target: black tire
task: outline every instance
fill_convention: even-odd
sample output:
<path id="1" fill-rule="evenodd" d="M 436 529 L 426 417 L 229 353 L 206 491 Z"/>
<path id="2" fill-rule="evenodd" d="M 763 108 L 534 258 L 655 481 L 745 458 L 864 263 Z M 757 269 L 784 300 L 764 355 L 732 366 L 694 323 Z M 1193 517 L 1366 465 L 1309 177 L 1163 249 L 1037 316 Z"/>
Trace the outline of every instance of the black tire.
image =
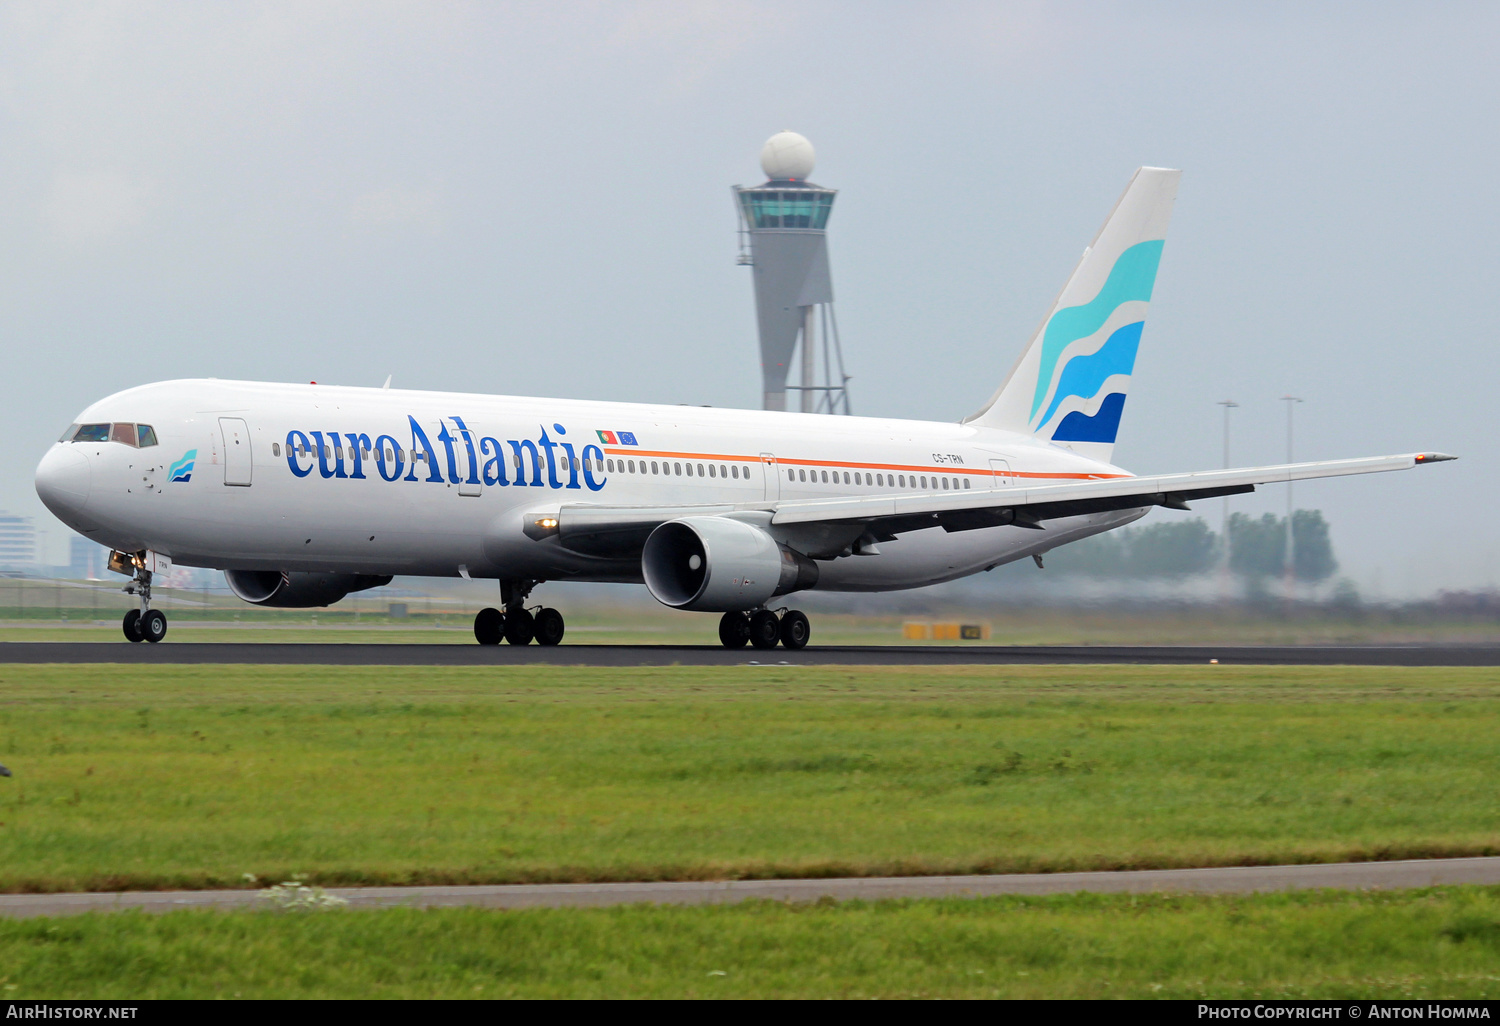
<path id="1" fill-rule="evenodd" d="M 799 650 L 805 647 L 810 637 L 810 623 L 805 614 L 797 610 L 791 610 L 783 614 L 780 623 L 780 642 L 786 649 Z"/>
<path id="2" fill-rule="evenodd" d="M 153 609 L 146 612 L 139 620 L 138 629 L 143 639 L 152 644 L 158 643 L 163 640 L 167 632 L 167 619 L 162 611 Z"/>
<path id="3" fill-rule="evenodd" d="M 721 642 L 724 647 L 730 649 L 737 649 L 742 648 L 750 641 L 750 620 L 744 613 L 731 611 L 724 614 L 720 621 L 718 629 Z"/>
<path id="4" fill-rule="evenodd" d="M 144 640 L 140 628 L 140 612 L 137 608 L 126 612 L 123 619 L 122 628 L 125 637 L 129 642 L 138 643 Z"/>
<path id="5" fill-rule="evenodd" d="M 550 608 L 542 608 L 535 617 L 534 632 L 536 643 L 543 646 L 555 646 L 562 640 L 565 632 L 565 624 L 563 616 L 557 610 Z"/>
<path id="6" fill-rule="evenodd" d="M 477 641 L 482 645 L 499 645 L 504 637 L 504 616 L 499 609 L 487 607 L 477 612 L 474 623 L 474 633 Z"/>
<path id="7" fill-rule="evenodd" d="M 768 610 L 760 610 L 751 616 L 748 623 L 750 644 L 756 648 L 764 650 L 775 648 L 780 639 L 780 624 L 776 615 Z"/>
<path id="8" fill-rule="evenodd" d="M 535 619 L 529 611 L 523 609 L 519 609 L 512 612 L 506 613 L 504 619 L 504 638 L 510 645 L 523 646 L 530 644 L 535 634 Z"/>

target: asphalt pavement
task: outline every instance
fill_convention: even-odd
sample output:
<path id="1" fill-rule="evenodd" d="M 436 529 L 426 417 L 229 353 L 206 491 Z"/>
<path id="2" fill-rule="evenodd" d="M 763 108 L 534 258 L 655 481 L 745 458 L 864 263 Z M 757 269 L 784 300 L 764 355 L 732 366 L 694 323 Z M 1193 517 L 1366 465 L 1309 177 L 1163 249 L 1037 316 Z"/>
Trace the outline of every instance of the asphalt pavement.
<path id="1" fill-rule="evenodd" d="M 1040 895 L 1071 892 L 1126 893 L 1163 892 L 1217 894 L 1316 889 L 1400 889 L 1459 884 L 1500 884 L 1500 857 L 1224 868 L 999 875 L 525 885 L 331 888 L 352 909 L 466 907 L 513 909 L 533 907 L 595 907 L 627 904 L 702 905 L 761 900 L 788 902 L 979 897 L 999 895 Z M 16 918 L 130 910 L 158 913 L 190 909 L 229 910 L 272 906 L 258 890 L 185 891 L 0 895 L 0 916 Z"/>

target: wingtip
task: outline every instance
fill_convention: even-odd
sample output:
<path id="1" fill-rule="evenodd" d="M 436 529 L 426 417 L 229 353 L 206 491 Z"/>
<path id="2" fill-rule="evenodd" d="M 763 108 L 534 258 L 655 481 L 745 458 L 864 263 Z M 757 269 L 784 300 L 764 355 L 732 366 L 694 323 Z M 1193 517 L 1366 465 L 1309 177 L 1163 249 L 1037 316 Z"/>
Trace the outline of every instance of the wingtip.
<path id="1" fill-rule="evenodd" d="M 1414 458 L 1417 464 L 1435 463 L 1455 460 L 1460 457 L 1444 453 L 1428 452 L 1416 454 Z"/>

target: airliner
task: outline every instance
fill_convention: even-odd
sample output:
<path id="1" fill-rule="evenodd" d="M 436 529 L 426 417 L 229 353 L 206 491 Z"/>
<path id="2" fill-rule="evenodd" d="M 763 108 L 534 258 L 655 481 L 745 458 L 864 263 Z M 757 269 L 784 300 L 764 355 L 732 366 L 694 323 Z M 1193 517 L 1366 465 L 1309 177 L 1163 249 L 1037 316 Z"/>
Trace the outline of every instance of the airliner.
<path id="1" fill-rule="evenodd" d="M 1189 501 L 1249 492 L 1264 484 L 1408 469 L 1455 458 L 1432 452 L 1139 477 L 1110 462 L 1181 172 L 1139 168 L 1002 385 L 979 412 L 953 423 L 341 386 L 180 379 L 129 388 L 86 408 L 41 459 L 34 480 L 40 500 L 70 528 L 110 548 L 109 568 L 132 578 L 124 589 L 139 598 L 121 625 L 129 641 L 160 642 L 168 632 L 166 616 L 151 604 L 153 578 L 175 565 L 220 569 L 240 600 L 268 607 L 321 607 L 403 575 L 496 580 L 500 601 L 475 616 L 474 635 L 480 644 L 558 644 L 566 629 L 559 611 L 527 603 L 536 585 L 567 581 L 642 583 L 658 601 L 673 609 L 722 613 L 718 636 L 726 647 L 803 648 L 811 636 L 809 618 L 786 604 L 797 591 L 897 591 L 951 581 L 1132 523 L 1157 506 L 1185 510 Z"/>

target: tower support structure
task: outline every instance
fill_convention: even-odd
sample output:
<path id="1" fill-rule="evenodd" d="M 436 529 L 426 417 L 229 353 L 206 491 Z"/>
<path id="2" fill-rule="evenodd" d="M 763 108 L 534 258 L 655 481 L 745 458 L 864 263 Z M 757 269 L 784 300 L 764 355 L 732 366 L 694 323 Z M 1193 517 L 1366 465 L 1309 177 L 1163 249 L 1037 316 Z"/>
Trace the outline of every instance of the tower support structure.
<path id="1" fill-rule="evenodd" d="M 763 380 L 763 409 L 787 411 L 789 392 L 799 394 L 794 407 L 808 413 L 850 413 L 848 385 L 833 308 L 833 294 L 827 247 L 827 224 L 837 192 L 806 181 L 813 164 L 812 146 L 796 133 L 782 132 L 767 141 L 760 160 L 769 180 L 757 187 L 734 187 L 741 242 L 740 264 L 752 266 Z M 800 350 L 798 382 L 789 384 L 794 356 Z"/>

